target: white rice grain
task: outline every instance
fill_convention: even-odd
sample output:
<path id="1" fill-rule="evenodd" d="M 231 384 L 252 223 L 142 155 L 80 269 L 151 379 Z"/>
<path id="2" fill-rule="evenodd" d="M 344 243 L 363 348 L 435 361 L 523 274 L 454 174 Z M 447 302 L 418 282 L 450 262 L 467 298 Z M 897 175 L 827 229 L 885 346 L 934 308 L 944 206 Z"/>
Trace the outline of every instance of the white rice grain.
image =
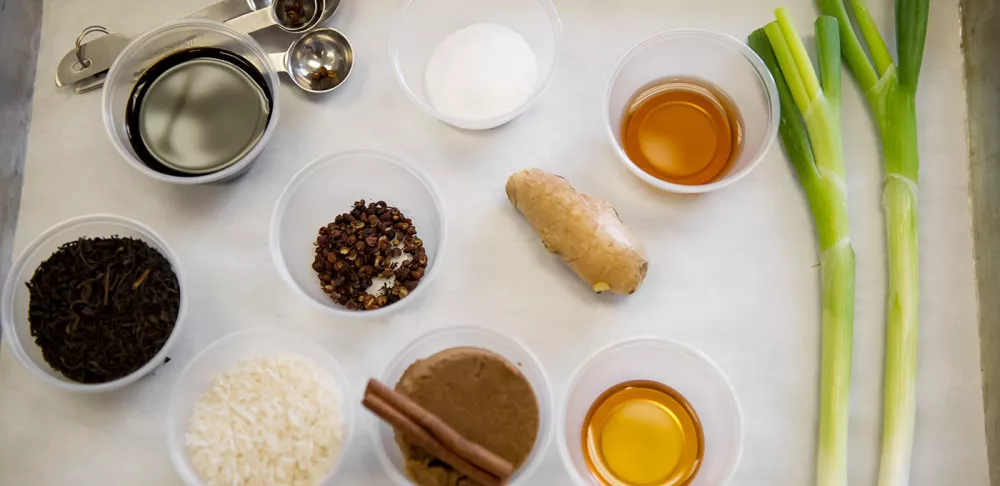
<path id="1" fill-rule="evenodd" d="M 297 355 L 276 355 L 257 358 L 243 362 L 216 378 L 208 390 L 201 396 L 189 421 L 186 443 L 192 461 L 201 478 L 210 486 L 313 486 L 325 477 L 340 457 L 345 431 L 339 391 L 335 389 L 332 377 L 315 363 Z"/>

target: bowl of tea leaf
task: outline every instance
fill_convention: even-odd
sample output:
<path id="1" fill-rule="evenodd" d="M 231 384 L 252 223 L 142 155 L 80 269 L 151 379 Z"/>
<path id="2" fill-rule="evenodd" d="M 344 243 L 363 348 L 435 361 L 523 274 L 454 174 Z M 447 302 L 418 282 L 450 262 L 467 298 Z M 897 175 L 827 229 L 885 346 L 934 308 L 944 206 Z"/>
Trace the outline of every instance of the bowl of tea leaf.
<path id="1" fill-rule="evenodd" d="M 11 268 L 0 295 L 0 319 L 5 340 L 19 363 L 39 378 L 61 389 L 77 392 L 102 392 L 122 388 L 143 377 L 164 362 L 182 327 L 186 306 L 180 269 L 175 254 L 161 237 L 141 223 L 115 215 L 88 215 L 67 220 L 50 228 L 30 244 Z"/>

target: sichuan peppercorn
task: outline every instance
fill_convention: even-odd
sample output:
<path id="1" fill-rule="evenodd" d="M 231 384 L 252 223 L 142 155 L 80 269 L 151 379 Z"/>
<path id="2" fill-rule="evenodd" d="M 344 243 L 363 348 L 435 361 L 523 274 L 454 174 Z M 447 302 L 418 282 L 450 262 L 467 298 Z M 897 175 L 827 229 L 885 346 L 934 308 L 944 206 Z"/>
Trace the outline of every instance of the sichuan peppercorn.
<path id="1" fill-rule="evenodd" d="M 350 211 L 336 216 L 333 221 L 320 229 L 315 245 L 313 268 L 317 273 L 322 290 L 335 302 L 351 310 L 373 310 L 390 305 L 409 295 L 423 278 L 428 262 L 428 257 L 413 222 L 395 207 L 388 206 L 384 201 L 368 203 L 362 199 L 354 203 Z M 370 288 L 376 283 L 373 279 L 381 279 L 378 289 L 372 292 Z"/>

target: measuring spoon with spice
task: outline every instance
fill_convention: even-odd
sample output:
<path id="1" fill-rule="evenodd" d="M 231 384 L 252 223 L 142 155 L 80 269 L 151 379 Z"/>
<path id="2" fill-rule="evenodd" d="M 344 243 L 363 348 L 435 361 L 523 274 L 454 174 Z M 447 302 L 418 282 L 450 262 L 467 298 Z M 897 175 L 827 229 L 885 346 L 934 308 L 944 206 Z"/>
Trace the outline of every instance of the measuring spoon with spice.
<path id="1" fill-rule="evenodd" d="M 278 27 L 285 32 L 294 33 L 304 33 L 317 26 L 324 17 L 325 0 L 275 0 L 269 8 L 257 10 L 248 14 L 230 20 L 226 22 L 229 26 L 238 31 L 249 34 L 274 26 Z"/>
<path id="2" fill-rule="evenodd" d="M 298 87 L 310 93 L 324 93 L 334 90 L 346 81 L 352 71 L 354 60 L 353 48 L 347 38 L 337 30 L 330 28 L 323 28 L 310 31 L 292 43 L 286 52 L 270 54 L 270 59 L 278 72 L 285 72 Z"/>
<path id="3" fill-rule="evenodd" d="M 274 26 L 291 33 L 306 32 L 327 20 L 338 10 L 341 0 L 277 0 L 273 2 L 237 0 L 223 0 L 183 18 L 188 19 L 204 19 L 227 23 L 236 30 L 249 34 Z M 105 76 L 117 57 L 132 40 L 129 36 L 109 31 L 104 27 L 95 25 L 85 28 L 77 38 L 73 49 L 66 53 L 58 65 L 55 83 L 58 87 L 73 86 L 78 94 L 94 90 L 103 86 Z M 91 33 L 103 33 L 104 35 L 88 42 L 82 42 Z"/>

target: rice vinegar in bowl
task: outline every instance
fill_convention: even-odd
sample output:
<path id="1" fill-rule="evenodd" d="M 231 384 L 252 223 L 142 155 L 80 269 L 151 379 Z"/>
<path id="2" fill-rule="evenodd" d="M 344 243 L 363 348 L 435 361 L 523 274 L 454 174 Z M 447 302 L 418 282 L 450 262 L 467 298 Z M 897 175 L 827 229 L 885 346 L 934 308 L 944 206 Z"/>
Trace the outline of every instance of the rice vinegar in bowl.
<path id="1" fill-rule="evenodd" d="M 615 385 L 601 395 L 592 405 L 583 424 L 582 443 L 588 468 L 593 477 L 606 486 L 672 486 L 689 484 L 699 469 L 704 453 L 704 439 L 700 419 L 691 404 L 677 391 L 658 382 L 645 380 L 632 380 Z"/>
<path id="2" fill-rule="evenodd" d="M 722 370 L 703 353 L 682 343 L 654 336 L 629 339 L 610 345 L 593 354 L 576 370 L 571 378 L 557 435 L 561 455 L 574 486 L 719 486 L 728 484 L 738 465 L 742 454 L 742 413 L 734 390 Z"/>

